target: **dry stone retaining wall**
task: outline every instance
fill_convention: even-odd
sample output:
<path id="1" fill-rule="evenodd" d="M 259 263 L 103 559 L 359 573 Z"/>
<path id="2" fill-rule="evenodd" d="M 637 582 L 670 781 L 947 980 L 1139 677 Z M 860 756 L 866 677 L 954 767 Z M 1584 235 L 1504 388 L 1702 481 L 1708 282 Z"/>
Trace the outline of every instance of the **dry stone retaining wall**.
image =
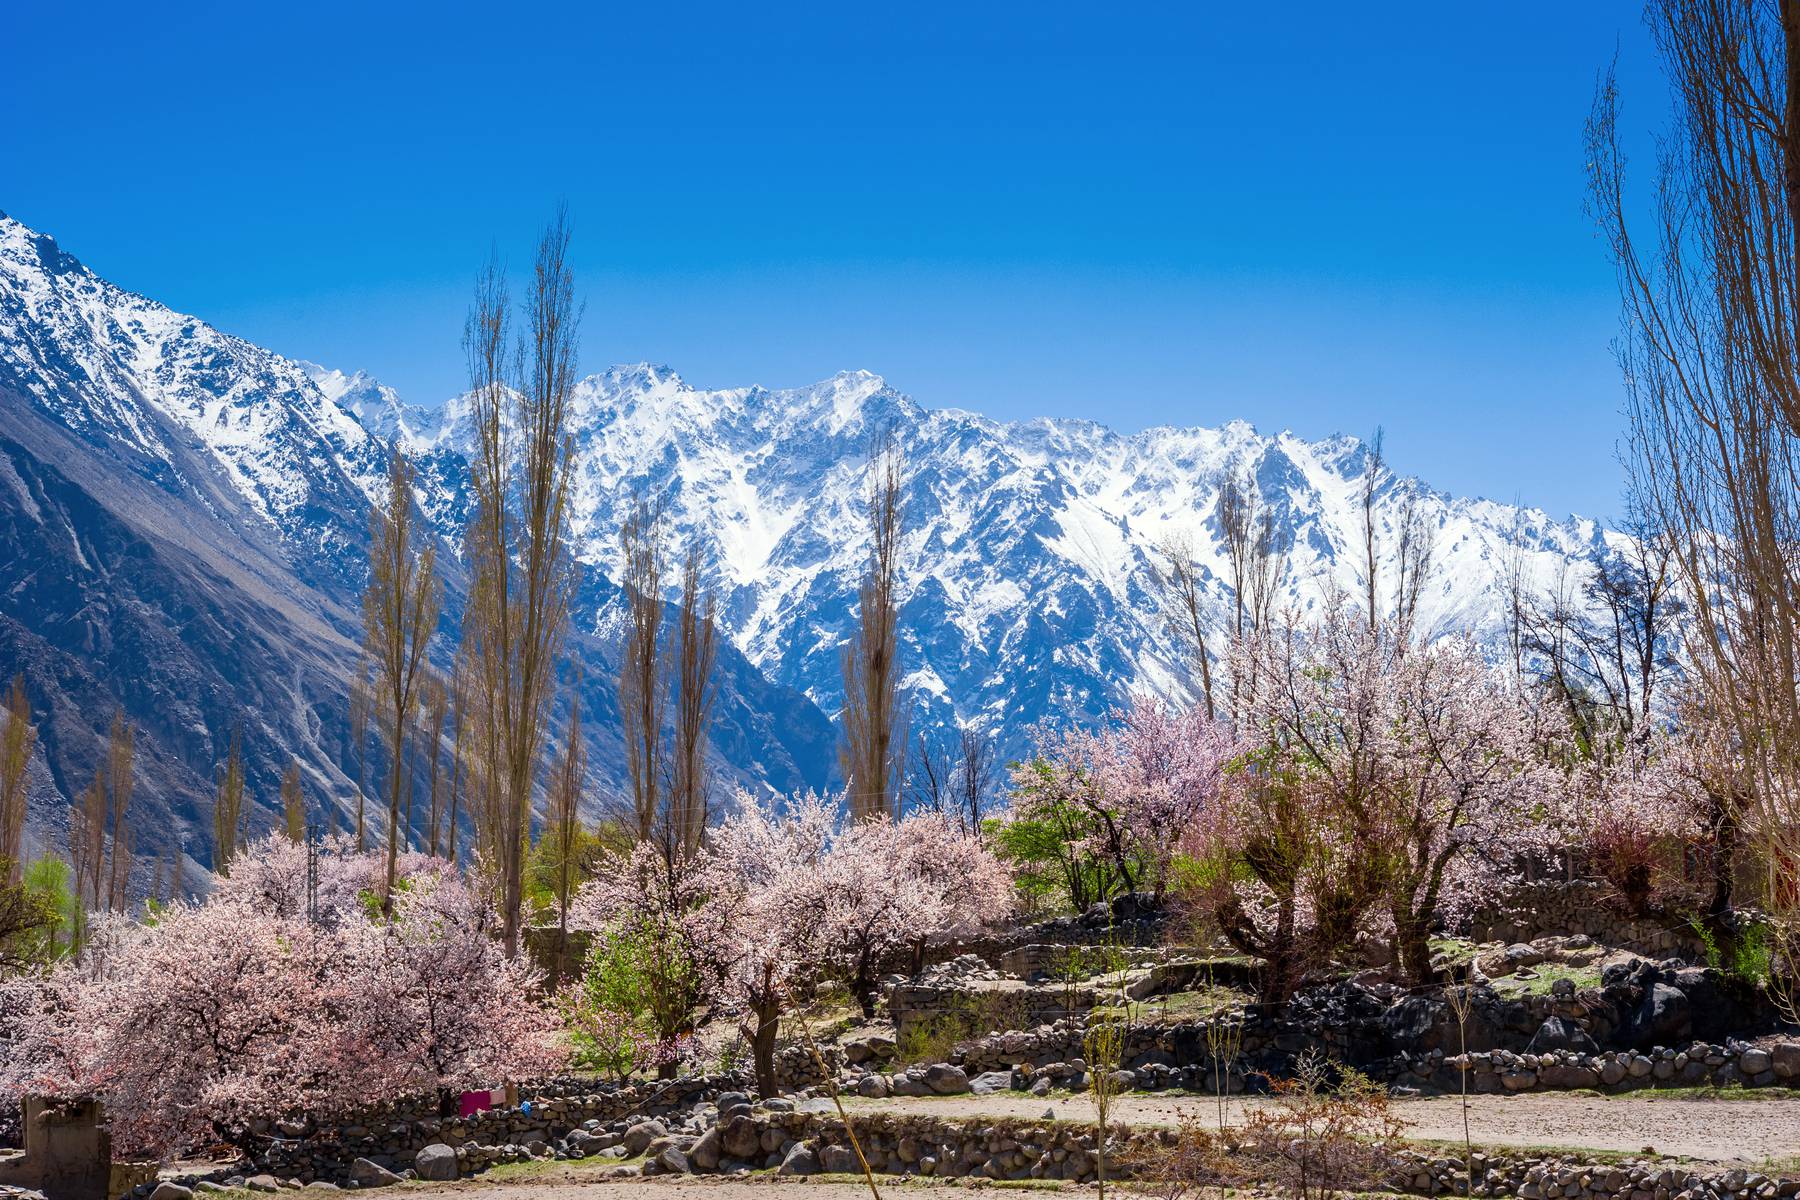
<path id="1" fill-rule="evenodd" d="M 1469 1071 L 1471 1091 L 1486 1093 L 1586 1089 L 1620 1092 L 1657 1087 L 1800 1087 L 1800 1043 L 1780 1042 L 1767 1046 L 1745 1044 L 1719 1045 L 1697 1042 L 1678 1048 L 1656 1048 L 1646 1052 L 1622 1051 L 1587 1054 L 1570 1051 L 1519 1054 L 1503 1051 L 1445 1057 L 1420 1063 L 1419 1079 L 1446 1090 L 1458 1088 L 1457 1072 Z"/>
<path id="2" fill-rule="evenodd" d="M 333 1121 L 309 1121 L 304 1126 L 282 1123 L 252 1132 L 263 1135 L 253 1140 L 251 1155 L 259 1169 L 285 1179 L 340 1181 L 349 1177 L 353 1163 L 362 1158 L 396 1171 L 411 1164 L 419 1149 L 440 1142 L 458 1150 L 459 1163 L 468 1172 L 520 1157 L 535 1143 L 545 1144 L 590 1120 L 612 1122 L 635 1116 L 650 1117 L 687 1108 L 744 1085 L 736 1074 L 645 1083 L 584 1094 L 563 1094 L 574 1081 L 545 1085 L 525 1093 L 526 1102 L 518 1108 L 495 1108 L 466 1117 L 439 1117 L 435 1102 L 415 1101 L 377 1107 Z"/>
<path id="3" fill-rule="evenodd" d="M 1611 901 L 1612 888 L 1599 880 L 1581 879 L 1570 881 L 1550 881 L 1514 886 L 1498 903 L 1478 911 L 1469 920 L 1467 933 L 1476 941 L 1529 942 L 1540 937 L 1583 934 L 1608 947 L 1623 948 L 1648 957 L 1697 953 L 1703 949 L 1697 937 L 1685 930 L 1670 929 L 1656 921 L 1623 915 Z"/>

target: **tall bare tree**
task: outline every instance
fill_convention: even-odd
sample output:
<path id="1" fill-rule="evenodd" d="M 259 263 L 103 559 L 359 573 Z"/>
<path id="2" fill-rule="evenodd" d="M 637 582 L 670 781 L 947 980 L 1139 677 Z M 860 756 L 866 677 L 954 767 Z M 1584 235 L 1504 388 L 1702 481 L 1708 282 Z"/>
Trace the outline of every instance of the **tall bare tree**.
<path id="1" fill-rule="evenodd" d="M 128 814 L 134 790 L 135 729 L 120 709 L 115 711 L 109 732 L 107 766 L 109 801 L 108 821 L 112 851 L 106 874 L 106 906 L 110 912 L 124 909 L 130 866 L 130 847 Z"/>
<path id="2" fill-rule="evenodd" d="M 1240 641 L 1254 631 L 1269 626 L 1286 573 L 1290 544 L 1277 522 L 1276 513 L 1264 501 L 1251 480 L 1227 477 L 1221 484 L 1216 509 L 1234 603 L 1234 637 Z M 1242 698 L 1239 680 L 1228 681 L 1234 710 Z M 1242 686 L 1254 688 L 1254 680 L 1247 680 Z"/>
<path id="3" fill-rule="evenodd" d="M 355 819 L 355 839 L 358 852 L 367 849 L 366 820 L 366 749 L 372 698 L 368 681 L 367 660 L 359 656 L 351 685 L 349 700 L 349 721 L 357 768 L 357 789 Z"/>
<path id="4" fill-rule="evenodd" d="M 660 785 L 665 768 L 663 738 L 665 687 L 660 661 L 659 644 L 664 606 L 662 591 L 665 568 L 659 508 L 639 496 L 621 528 L 622 574 L 621 586 L 627 611 L 626 633 L 621 652 L 619 700 L 637 836 L 640 841 L 651 840 L 661 813 Z"/>
<path id="5" fill-rule="evenodd" d="M 1191 536 L 1172 535 L 1164 540 L 1161 547 L 1166 562 L 1158 576 L 1175 613 L 1170 620 L 1172 631 L 1185 646 L 1197 671 L 1200 697 L 1210 718 L 1216 716 L 1210 651 L 1208 646 L 1203 618 L 1199 574 L 1194 558 L 1194 548 Z"/>
<path id="6" fill-rule="evenodd" d="M 965 833 L 979 835 L 988 800 L 995 786 L 996 764 L 992 744 L 975 729 L 964 726 L 950 742 L 931 739 L 921 732 L 911 763 L 911 787 L 913 808 L 943 815 Z"/>
<path id="7" fill-rule="evenodd" d="M 1376 521 L 1378 487 L 1385 470 L 1382 430 L 1378 427 L 1364 450 L 1363 472 L 1359 500 L 1363 545 L 1366 618 L 1372 631 L 1378 626 L 1381 618 L 1378 589 L 1379 571 L 1379 539 Z"/>
<path id="8" fill-rule="evenodd" d="M 549 833 L 554 842 L 555 859 L 552 865 L 552 889 L 557 906 L 558 926 L 557 952 L 553 987 L 568 976 L 568 916 L 570 905 L 580 880 L 580 803 L 585 759 L 578 689 L 572 689 L 566 742 L 551 783 L 549 813 Z M 539 853 L 545 849 L 540 842 Z"/>
<path id="9" fill-rule="evenodd" d="M 474 441 L 471 479 L 476 509 L 467 540 L 475 578 L 471 608 L 475 692 L 489 765 L 481 785 L 495 796 L 488 808 L 495 827 L 483 835 L 492 852 L 507 954 L 517 953 L 532 795 L 575 576 L 567 538 L 572 442 L 568 432 L 569 399 L 573 389 L 579 317 L 568 258 L 569 230 L 565 213 L 559 212 L 540 238 L 527 294 L 514 384 L 509 388 L 506 371 L 511 324 L 507 284 L 496 263 L 478 277 L 474 305 L 465 330 Z"/>
<path id="10" fill-rule="evenodd" d="M 231 864 L 242 847 L 248 814 L 244 804 L 245 794 L 245 778 L 242 760 L 241 733 L 235 730 L 231 738 L 227 761 L 219 777 L 213 809 L 214 873 L 229 877 Z"/>
<path id="11" fill-rule="evenodd" d="M 457 841 L 460 816 L 461 787 L 465 774 L 465 764 L 470 756 L 469 685 L 471 669 L 467 653 L 468 643 L 466 638 L 454 661 L 449 688 L 451 721 L 452 763 L 446 837 L 446 856 L 453 864 L 457 859 Z"/>
<path id="12" fill-rule="evenodd" d="M 1415 480 L 1408 485 L 1401 507 L 1396 552 L 1394 621 L 1398 635 L 1410 640 L 1417 631 L 1419 606 L 1425 585 L 1430 578 L 1435 551 L 1435 531 L 1429 526 L 1417 484 Z"/>
<path id="13" fill-rule="evenodd" d="M 422 741 L 429 759 L 428 780 L 428 817 L 427 844 L 429 854 L 435 857 L 439 854 L 442 813 L 440 809 L 439 769 L 441 757 L 441 747 L 450 701 L 448 688 L 440 674 L 431 673 L 426 680 L 424 689 Z"/>
<path id="14" fill-rule="evenodd" d="M 102 883 L 106 874 L 105 841 L 107 822 L 107 795 L 103 769 L 97 766 L 92 780 L 71 805 L 70 818 L 70 855 L 75 877 L 75 896 L 81 909 L 98 909 L 101 903 Z"/>
<path id="15" fill-rule="evenodd" d="M 27 805 L 28 768 L 36 743 L 37 732 L 31 721 L 31 706 L 21 673 L 14 676 L 5 704 L 5 725 L 0 731 L 0 886 L 18 882 L 22 871 L 24 852 L 24 827 Z"/>
<path id="16" fill-rule="evenodd" d="M 713 679 L 717 650 L 714 596 L 704 587 L 702 566 L 698 547 L 690 546 L 684 560 L 676 645 L 674 737 L 671 808 L 673 829 L 671 843 L 684 857 L 696 854 L 709 819 L 708 779 L 706 757 L 715 687 Z"/>
<path id="17" fill-rule="evenodd" d="M 304 843 L 306 836 L 306 820 L 305 801 L 298 760 L 292 758 L 283 775 L 280 794 L 284 821 L 284 832 L 289 841 L 298 844 Z"/>
<path id="18" fill-rule="evenodd" d="M 1613 254 L 1623 305 L 1623 332 L 1618 344 L 1627 390 L 1635 482 L 1656 525 L 1668 533 L 1694 625 L 1695 670 L 1711 711 L 1738 725 L 1732 741 L 1749 759 L 1748 804 L 1771 880 L 1764 901 L 1778 907 L 1776 927 L 1789 933 L 1786 960 L 1800 962 L 1800 908 L 1790 878 L 1800 854 L 1800 554 L 1800 322 L 1800 6 L 1792 0 L 1650 0 L 1646 17 L 1673 93 L 1672 124 L 1662 139 L 1649 215 L 1626 198 L 1617 83 L 1611 70 L 1604 76 L 1587 129 L 1591 205 Z"/>
<path id="19" fill-rule="evenodd" d="M 898 815 L 900 782 L 904 772 L 905 718 L 900 705 L 898 623 L 903 518 L 902 503 L 903 466 L 901 453 L 891 434 L 884 432 L 875 436 L 871 449 L 866 510 L 870 537 L 870 558 L 859 591 L 858 627 L 842 657 L 845 689 L 844 734 L 841 756 L 851 814 L 857 820 Z"/>
<path id="20" fill-rule="evenodd" d="M 407 837 L 402 817 L 402 801 L 406 780 L 406 736 L 419 701 L 427 666 L 427 649 L 437 627 L 441 594 L 435 567 L 435 548 L 429 531 L 421 531 L 415 522 L 414 469 L 395 444 L 391 448 L 387 504 L 371 509 L 370 580 L 364 596 L 365 651 L 375 667 L 373 692 L 390 752 L 386 875 L 383 890 L 384 907 L 390 905 L 401 844 Z"/>

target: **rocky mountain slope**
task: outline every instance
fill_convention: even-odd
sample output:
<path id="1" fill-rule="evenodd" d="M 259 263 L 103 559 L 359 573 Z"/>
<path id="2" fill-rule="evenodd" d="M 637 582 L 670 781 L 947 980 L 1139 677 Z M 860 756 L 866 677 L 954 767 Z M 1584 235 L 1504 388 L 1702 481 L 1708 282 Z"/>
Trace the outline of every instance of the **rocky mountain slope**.
<path id="1" fill-rule="evenodd" d="M 207 861 L 213 779 L 234 729 L 242 728 L 259 828 L 270 824 L 279 775 L 291 756 L 300 759 L 310 792 L 338 809 L 340 825 L 355 793 L 345 691 L 360 625 L 370 506 L 383 495 L 388 449 L 297 364 L 107 283 L 42 235 L 0 215 L 0 673 L 25 672 L 42 734 L 31 837 L 40 848 L 61 844 L 64 801 L 81 791 L 103 757 L 105 729 L 117 707 L 138 725 L 139 786 L 133 812 L 140 864 L 176 845 Z M 802 694 L 769 682 L 729 645 L 722 654 L 714 744 L 719 783 L 789 789 L 827 784 L 835 747 L 828 719 Z M 622 774 L 613 693 L 617 591 L 600 571 L 587 571 L 575 616 L 597 804 L 616 793 Z M 446 629 L 455 630 L 466 583 L 447 544 Z M 420 500 L 447 535 L 456 530 L 455 498 L 426 488 Z"/>
<path id="2" fill-rule="evenodd" d="M 1159 427 L 1128 436 L 1084 420 L 998 422 L 967 412 L 927 409 L 864 371 L 793 389 L 692 387 L 668 368 L 637 364 L 584 378 L 573 405 L 579 474 L 573 526 L 586 577 L 576 621 L 597 797 L 622 776 L 613 698 L 618 527 L 637 495 L 663 504 L 673 553 L 700 544 L 728 635 L 715 739 L 720 779 L 785 790 L 832 780 L 843 653 L 868 545 L 862 513 L 871 436 L 885 430 L 906 457 L 903 657 L 916 730 L 976 725 L 1016 753 L 1034 721 L 1095 720 L 1140 689 L 1178 697 L 1192 691 L 1156 578 L 1169 534 L 1193 539 L 1210 617 L 1222 629 L 1231 605 L 1217 509 L 1223 480 L 1250 479 L 1293 548 L 1283 603 L 1314 607 L 1332 587 L 1361 588 L 1359 501 L 1367 456 L 1357 439 L 1264 435 L 1240 421 L 1217 428 Z M 141 725 L 143 837 L 149 851 L 176 838 L 203 858 L 213 776 L 233 727 L 244 728 L 258 800 L 269 801 L 288 755 L 300 757 L 312 789 L 342 807 L 353 793 L 343 687 L 358 634 L 369 506 L 382 495 L 390 439 L 421 464 L 420 507 L 445 543 L 448 627 L 455 628 L 464 587 L 455 552 L 468 513 L 465 403 L 415 408 L 369 377 L 289 360 L 107 283 L 42 235 L 0 216 L 0 671 L 25 670 L 44 721 L 42 774 L 66 799 L 90 778 L 115 704 Z M 1602 542 L 1602 529 L 1488 501 L 1456 499 L 1384 472 L 1376 481 L 1385 586 L 1391 586 L 1400 511 L 1414 505 L 1437 542 L 1421 614 L 1429 626 L 1498 635 L 1500 571 L 1516 543 L 1532 576 L 1545 583 Z"/>

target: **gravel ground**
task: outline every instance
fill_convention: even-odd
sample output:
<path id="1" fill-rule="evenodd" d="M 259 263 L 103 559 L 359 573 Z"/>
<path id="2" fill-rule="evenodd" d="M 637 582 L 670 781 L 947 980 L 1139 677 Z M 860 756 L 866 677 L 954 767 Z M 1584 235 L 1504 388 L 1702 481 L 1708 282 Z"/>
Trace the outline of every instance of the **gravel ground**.
<path id="1" fill-rule="evenodd" d="M 1475 1143 L 1499 1146 L 1544 1146 L 1638 1153 L 1652 1146 L 1656 1153 L 1722 1163 L 1757 1163 L 1800 1156 L 1800 1093 L 1755 1091 L 1738 1098 L 1659 1097 L 1647 1094 L 1611 1097 L 1577 1093 L 1547 1093 L 1470 1097 L 1470 1133 Z M 960 1118 L 984 1116 L 1040 1119 L 1050 1110 L 1060 1119 L 1093 1121 L 1092 1105 L 1084 1096 L 1043 1099 L 1002 1092 L 998 1095 L 852 1101 L 853 1111 L 900 1111 Z M 1410 1138 L 1461 1142 L 1463 1134 L 1459 1097 L 1432 1097 L 1395 1101 Z M 1216 1110 L 1213 1100 L 1199 1097 L 1128 1095 L 1115 1099 L 1116 1120 L 1129 1123 L 1175 1124 L 1183 1114 L 1213 1120 Z M 1233 1119 L 1240 1119 L 1246 1105 L 1264 1102 L 1252 1099 L 1231 1101 Z"/>

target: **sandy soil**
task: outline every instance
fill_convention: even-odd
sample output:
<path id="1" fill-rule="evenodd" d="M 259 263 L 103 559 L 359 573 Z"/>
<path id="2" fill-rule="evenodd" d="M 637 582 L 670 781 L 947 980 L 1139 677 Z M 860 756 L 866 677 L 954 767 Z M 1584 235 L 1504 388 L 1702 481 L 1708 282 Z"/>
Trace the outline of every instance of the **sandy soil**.
<path id="1" fill-rule="evenodd" d="M 1644 1094 L 1616 1097 L 1562 1093 L 1470 1097 L 1470 1134 L 1476 1143 L 1497 1146 L 1545 1146 L 1639 1153 L 1653 1146 L 1655 1153 L 1712 1162 L 1749 1163 L 1800 1156 L 1800 1097 L 1758 1098 L 1759 1092 L 1742 1099 L 1670 1098 Z M 1093 1121 L 1092 1105 L 1084 1096 L 1039 1099 L 1005 1092 L 994 1096 L 968 1096 L 851 1102 L 855 1111 L 911 1112 L 961 1118 L 985 1116 L 1040 1119 L 1052 1111 L 1058 1119 Z M 1459 1097 L 1433 1097 L 1395 1101 L 1410 1138 L 1461 1142 L 1463 1131 Z M 1127 1095 L 1114 1100 L 1117 1121 L 1173 1125 L 1185 1114 L 1212 1120 L 1217 1109 L 1209 1098 Z M 1246 1105 L 1260 1102 L 1232 1100 L 1233 1119 L 1240 1119 Z"/>

